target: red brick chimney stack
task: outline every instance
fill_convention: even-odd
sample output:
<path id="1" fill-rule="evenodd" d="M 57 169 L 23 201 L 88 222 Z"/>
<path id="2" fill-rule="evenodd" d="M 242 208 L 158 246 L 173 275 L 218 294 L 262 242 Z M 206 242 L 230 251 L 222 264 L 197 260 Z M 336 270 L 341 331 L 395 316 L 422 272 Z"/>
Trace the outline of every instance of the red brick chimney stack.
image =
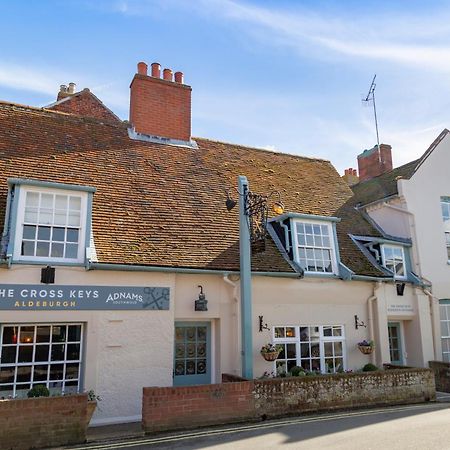
<path id="1" fill-rule="evenodd" d="M 147 73 L 147 64 L 140 62 L 137 67 L 137 71 L 130 85 L 130 121 L 136 132 L 148 135 L 184 141 L 191 141 L 191 87 L 184 84 L 182 72 L 176 72 L 174 82 L 172 70 L 167 68 L 163 70 L 163 76 L 161 80 L 161 71 L 159 63 L 152 63 L 151 68 L 151 77 Z"/>
<path id="2" fill-rule="evenodd" d="M 390 145 L 384 144 L 380 144 L 380 151 L 378 151 L 378 147 L 376 144 L 371 150 L 366 150 L 357 157 L 358 161 L 358 168 L 360 181 L 365 181 L 392 170 L 393 166 L 392 161 L 392 149 Z"/>
<path id="3" fill-rule="evenodd" d="M 345 169 L 345 172 L 343 176 L 342 177 L 347 183 L 350 186 L 352 186 L 358 183 L 359 182 L 359 178 L 357 174 L 357 170 L 352 168 L 348 168 L 350 169 Z"/>

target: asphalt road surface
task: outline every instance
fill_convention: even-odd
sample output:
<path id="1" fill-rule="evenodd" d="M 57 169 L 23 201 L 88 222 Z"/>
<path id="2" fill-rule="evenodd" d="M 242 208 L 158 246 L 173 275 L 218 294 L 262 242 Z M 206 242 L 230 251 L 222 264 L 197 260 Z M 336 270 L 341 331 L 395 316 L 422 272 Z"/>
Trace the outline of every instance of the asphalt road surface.
<path id="1" fill-rule="evenodd" d="M 73 448 L 88 450 L 119 449 L 222 449 L 226 450 L 273 449 L 287 449 L 380 450 L 414 449 L 427 450 L 450 450 L 450 403 L 432 403 L 431 404 L 393 407 L 300 417 L 242 425 L 203 429 L 192 432 L 174 433 L 157 437 L 137 438 L 121 441 L 85 445 Z"/>

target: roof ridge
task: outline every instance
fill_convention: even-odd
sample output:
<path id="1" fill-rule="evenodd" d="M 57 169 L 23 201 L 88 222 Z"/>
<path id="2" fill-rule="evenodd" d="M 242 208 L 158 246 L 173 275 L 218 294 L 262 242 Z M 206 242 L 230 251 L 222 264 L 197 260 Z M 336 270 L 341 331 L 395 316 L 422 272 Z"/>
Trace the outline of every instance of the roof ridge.
<path id="1" fill-rule="evenodd" d="M 9 101 L 0 100 L 0 108 L 3 106 L 15 108 L 31 112 L 37 112 L 51 114 L 58 116 L 58 115 L 80 121 L 84 121 L 95 122 L 109 125 L 115 127 L 120 127 L 124 126 L 124 121 L 118 121 L 117 123 L 90 116 L 82 116 L 74 114 L 56 110 L 50 109 L 46 107 L 39 107 L 17 103 Z"/>
<path id="2" fill-rule="evenodd" d="M 271 150 L 266 148 L 252 146 L 235 143 L 213 139 L 201 137 L 193 136 L 192 139 L 206 141 L 221 144 L 244 148 L 273 154 L 278 154 L 295 158 L 301 159 L 314 160 L 318 161 L 331 163 L 331 161 L 327 159 L 323 158 L 316 157 L 312 157 L 284 152 L 275 150 Z"/>

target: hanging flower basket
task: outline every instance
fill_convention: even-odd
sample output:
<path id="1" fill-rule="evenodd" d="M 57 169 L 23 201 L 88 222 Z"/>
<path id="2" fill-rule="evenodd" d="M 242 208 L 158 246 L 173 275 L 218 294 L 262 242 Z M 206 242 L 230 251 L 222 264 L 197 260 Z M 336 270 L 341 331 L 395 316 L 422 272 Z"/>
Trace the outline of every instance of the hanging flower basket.
<path id="1" fill-rule="evenodd" d="M 358 348 L 361 352 L 362 353 L 368 355 L 373 353 L 374 347 L 374 343 L 373 341 L 369 341 L 363 340 L 365 341 L 360 342 L 357 344 Z"/>
<path id="2" fill-rule="evenodd" d="M 267 361 L 275 361 L 278 357 L 283 348 L 279 345 L 276 345 L 269 343 L 262 347 L 260 352 L 263 358 Z"/>
<path id="3" fill-rule="evenodd" d="M 261 352 L 261 354 L 266 361 L 271 361 L 271 362 L 275 361 L 278 357 L 280 352 L 276 351 L 272 352 Z"/>

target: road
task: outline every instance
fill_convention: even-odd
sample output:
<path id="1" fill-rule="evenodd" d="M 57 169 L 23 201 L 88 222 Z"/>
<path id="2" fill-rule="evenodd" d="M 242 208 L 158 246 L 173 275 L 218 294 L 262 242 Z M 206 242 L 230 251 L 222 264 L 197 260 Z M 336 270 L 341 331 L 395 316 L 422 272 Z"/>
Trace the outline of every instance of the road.
<path id="1" fill-rule="evenodd" d="M 137 438 L 106 444 L 94 444 L 75 447 L 80 450 L 127 449 L 141 450 L 148 449 L 154 450 L 169 449 L 219 449 L 223 450 L 274 449 L 322 449 L 344 450 L 417 449 L 450 450 L 450 403 L 433 403 L 431 404 L 381 408 L 377 409 L 316 415 L 261 422 L 255 424 L 239 425 L 185 432 L 156 437 Z"/>

